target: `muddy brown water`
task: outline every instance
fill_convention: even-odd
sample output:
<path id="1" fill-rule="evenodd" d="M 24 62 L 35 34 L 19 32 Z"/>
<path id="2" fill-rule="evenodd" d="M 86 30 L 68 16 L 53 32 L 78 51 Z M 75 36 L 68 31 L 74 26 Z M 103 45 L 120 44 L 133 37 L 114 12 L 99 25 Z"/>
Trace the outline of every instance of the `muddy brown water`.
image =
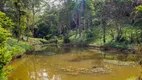
<path id="1" fill-rule="evenodd" d="M 91 49 L 87 48 L 60 48 L 60 49 L 56 47 L 48 47 L 46 50 L 38 52 L 35 52 L 35 54 L 27 55 L 24 57 L 20 59 L 15 60 L 8 66 L 12 66 L 13 67 L 13 71 L 9 74 L 8 80 L 125 80 L 129 77 L 134 76 L 140 76 L 141 67 L 136 63 L 132 62 L 127 62 L 121 61 L 114 59 L 109 60 L 104 57 L 104 54 L 108 55 L 109 53 L 107 53 L 107 54 L 98 50 Z M 94 67 L 97 68 L 102 68 L 102 66 L 106 68 L 108 68 L 108 70 L 106 71 L 102 69 L 104 72 L 99 72 L 99 71 L 95 73 L 89 73 Z M 116 56 L 115 54 L 117 53 L 111 53 L 111 57 L 115 57 Z M 84 72 L 83 72 L 79 70 L 83 70 L 84 68 Z M 125 58 L 125 55 L 124 57 L 121 58 Z M 86 72 L 85 70 L 86 68 Z"/>

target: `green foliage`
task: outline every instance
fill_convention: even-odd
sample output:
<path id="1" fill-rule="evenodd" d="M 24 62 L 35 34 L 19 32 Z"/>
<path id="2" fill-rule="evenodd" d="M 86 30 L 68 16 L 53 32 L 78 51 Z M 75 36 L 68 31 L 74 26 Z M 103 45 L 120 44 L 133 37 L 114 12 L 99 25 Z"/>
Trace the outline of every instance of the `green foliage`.
<path id="1" fill-rule="evenodd" d="M 68 7 L 69 10 L 73 10 L 75 6 L 75 2 L 72 1 Z"/>
<path id="2" fill-rule="evenodd" d="M 136 7 L 136 10 L 141 13 L 142 13 L 142 5 L 140 5 Z"/>
<path id="3" fill-rule="evenodd" d="M 95 15 L 95 10 L 94 3 L 96 3 L 92 0 L 87 0 L 86 4 L 88 9 L 89 9 L 90 12 L 91 10 L 91 16 L 92 14 Z"/>
<path id="4" fill-rule="evenodd" d="M 89 43 L 94 42 L 96 37 L 94 32 L 92 31 L 88 31 L 86 35 L 86 43 Z"/>
<path id="5" fill-rule="evenodd" d="M 6 41 L 8 36 L 10 36 L 10 32 L 7 30 L 5 29 L 11 29 L 11 28 L 13 24 L 11 20 L 12 19 L 10 19 L 5 15 L 6 14 L 0 11 L 0 48 L 3 44 L 3 47 Z"/>
<path id="6" fill-rule="evenodd" d="M 40 20 L 39 21 L 39 22 L 37 26 L 38 27 L 37 32 L 35 35 L 37 36 L 35 37 L 44 38 L 48 40 L 54 37 L 54 36 L 58 36 L 59 34 L 58 30 L 56 26 L 57 25 L 53 23 L 57 23 L 56 18 L 57 16 L 53 14 L 54 12 L 53 13 L 51 12 L 52 13 L 45 15 L 47 16 L 43 16 L 44 18 Z"/>
<path id="7" fill-rule="evenodd" d="M 9 38 L 7 41 L 7 46 L 8 46 L 10 50 L 14 50 L 12 52 L 16 53 L 17 54 L 21 54 L 27 51 L 33 51 L 34 47 L 28 43 L 20 41 L 21 42 L 17 42 L 17 40 L 15 39 Z"/>
<path id="8" fill-rule="evenodd" d="M 9 51 L 7 47 L 3 47 L 5 48 L 0 48 L 0 79 L 5 80 L 7 79 L 6 75 L 7 77 L 7 69 L 4 69 L 4 66 L 10 62 L 12 58 L 12 54 L 11 56 L 12 52 L 13 51 Z"/>
<path id="9" fill-rule="evenodd" d="M 119 48 L 132 49 L 133 49 L 133 45 L 131 44 L 122 43 L 118 42 L 110 42 L 103 45 L 108 46 Z"/>
<path id="10" fill-rule="evenodd" d="M 7 47 L 3 47 L 5 48 L 1 48 L 0 51 L 0 69 L 1 69 L 12 59 L 11 52 L 10 50 L 9 52 Z"/>
<path id="11" fill-rule="evenodd" d="M 0 80 L 8 80 L 8 76 L 7 78 L 8 73 L 12 70 L 12 67 L 8 67 L 6 68 L 0 69 Z"/>
<path id="12" fill-rule="evenodd" d="M 21 19 L 21 25 L 20 30 L 21 28 L 20 32 L 21 30 L 21 35 L 24 35 L 25 33 L 25 31 L 27 27 L 27 19 L 25 15 L 22 15 L 20 21 Z"/>
<path id="13" fill-rule="evenodd" d="M 6 16 L 6 14 L 0 11 L 0 26 L 1 26 L 6 29 L 11 29 L 12 28 L 14 24 L 10 18 Z"/>
<path id="14" fill-rule="evenodd" d="M 0 46 L 1 46 L 6 42 L 7 38 L 10 34 L 9 32 L 0 26 Z"/>
<path id="15" fill-rule="evenodd" d="M 12 57 L 12 51 L 9 50 L 7 46 L 5 46 L 6 42 L 8 38 L 9 35 L 10 37 L 10 32 L 7 30 L 10 30 L 13 24 L 11 20 L 4 14 L 6 13 L 0 12 L 0 79 L 5 80 L 6 80 L 6 77 L 5 77 L 7 73 L 6 70 L 5 68 L 4 70 L 4 66 L 11 61 Z"/>

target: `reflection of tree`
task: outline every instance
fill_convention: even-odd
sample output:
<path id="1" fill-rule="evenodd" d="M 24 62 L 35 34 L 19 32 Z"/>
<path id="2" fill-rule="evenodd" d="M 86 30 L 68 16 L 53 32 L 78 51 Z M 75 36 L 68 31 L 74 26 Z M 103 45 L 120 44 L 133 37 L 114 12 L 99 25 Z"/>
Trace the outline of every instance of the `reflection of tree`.
<path id="1" fill-rule="evenodd" d="M 36 61 L 35 55 L 32 60 L 33 62 L 33 66 L 35 73 L 35 80 L 37 80 L 37 73 L 36 66 L 35 63 L 36 65 L 35 61 Z"/>
<path id="2" fill-rule="evenodd" d="M 142 60 L 140 60 L 139 64 L 141 65 L 141 69 L 139 78 L 138 79 L 138 80 L 142 80 Z"/>
<path id="3" fill-rule="evenodd" d="M 37 72 L 35 62 L 35 57 L 31 58 L 33 59 L 28 60 L 28 62 L 24 64 L 26 65 L 28 74 L 28 78 L 34 80 L 32 79 L 37 80 Z"/>
<path id="4" fill-rule="evenodd" d="M 28 62 L 25 63 L 25 65 L 28 68 L 26 69 L 27 70 L 27 76 L 29 80 L 48 80 L 48 73 L 46 72 L 47 71 L 44 66 L 46 63 L 43 61 L 43 59 L 39 59 L 39 58 L 37 58 L 37 56 L 34 55 L 34 56 L 33 55 L 31 59 L 28 60 Z M 39 57 L 39 56 L 38 57 Z M 41 64 L 40 63 L 41 63 Z"/>
<path id="5" fill-rule="evenodd" d="M 30 69 L 28 67 L 27 70 L 28 79 L 30 79 L 31 75 L 30 77 L 31 73 L 30 75 Z M 25 64 L 26 66 L 28 65 L 26 64 Z"/>
<path id="6" fill-rule="evenodd" d="M 62 80 L 61 77 L 62 76 L 57 75 L 53 75 L 51 80 Z"/>

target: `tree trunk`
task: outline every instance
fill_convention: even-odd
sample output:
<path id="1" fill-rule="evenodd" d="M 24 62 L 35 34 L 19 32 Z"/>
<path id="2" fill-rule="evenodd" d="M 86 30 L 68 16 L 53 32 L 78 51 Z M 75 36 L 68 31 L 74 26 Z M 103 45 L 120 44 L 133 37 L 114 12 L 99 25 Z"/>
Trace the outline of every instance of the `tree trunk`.
<path id="1" fill-rule="evenodd" d="M 35 6 L 34 2 L 35 4 L 34 0 L 33 1 L 32 8 L 33 20 L 32 29 L 32 33 L 33 35 L 32 35 L 34 38 L 34 33 L 35 23 Z"/>
<path id="2" fill-rule="evenodd" d="M 106 26 L 104 24 L 103 29 L 103 42 L 106 43 Z"/>
<path id="3" fill-rule="evenodd" d="M 20 24 L 21 26 L 21 21 L 20 16 L 21 18 L 20 12 L 20 8 L 18 8 L 18 43 L 20 40 L 21 31 Z"/>
<path id="4" fill-rule="evenodd" d="M 103 30 L 103 42 L 106 43 L 106 24 L 104 20 L 103 21 L 103 16 L 100 17 L 102 17 L 101 22 L 101 26 Z"/>
<path id="5" fill-rule="evenodd" d="M 111 34 L 110 35 L 112 38 L 111 43 L 114 39 L 115 41 L 115 36 L 113 30 L 111 30 Z"/>
<path id="6" fill-rule="evenodd" d="M 136 32 L 136 43 L 140 44 L 138 43 L 140 43 L 140 38 L 141 38 L 139 34 L 138 35 L 138 30 L 137 28 L 135 34 Z"/>
<path id="7" fill-rule="evenodd" d="M 29 22 L 29 16 L 27 16 L 27 29 L 26 33 L 27 39 L 26 41 L 30 40 L 29 39 L 29 33 L 30 29 Z"/>
<path id="8" fill-rule="evenodd" d="M 0 11 L 3 12 L 4 12 L 4 5 L 0 4 Z"/>
<path id="9" fill-rule="evenodd" d="M 119 41 L 121 40 L 122 36 L 122 29 L 117 23 L 116 21 L 116 26 L 117 34 L 116 41 L 120 42 Z"/>

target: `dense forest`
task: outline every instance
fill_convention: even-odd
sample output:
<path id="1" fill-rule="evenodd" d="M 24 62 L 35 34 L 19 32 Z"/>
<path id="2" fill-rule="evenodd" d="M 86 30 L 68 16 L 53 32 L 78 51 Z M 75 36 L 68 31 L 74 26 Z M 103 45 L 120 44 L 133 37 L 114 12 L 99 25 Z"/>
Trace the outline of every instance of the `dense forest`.
<path id="1" fill-rule="evenodd" d="M 1 0 L 0 3 L 0 80 L 6 80 L 6 76 L 11 70 L 11 68 L 5 68 L 8 63 L 15 58 L 23 53 L 36 50 L 32 43 L 40 41 L 44 44 L 64 45 L 68 45 L 99 46 L 109 46 L 117 48 L 129 49 L 134 50 L 133 53 L 141 53 L 142 51 L 142 1 L 140 0 Z"/>
<path id="2" fill-rule="evenodd" d="M 141 26 L 141 12 L 142 6 L 140 5 L 142 2 L 138 0 L 128 0 L 124 1 L 118 0 L 101 0 L 103 1 L 97 0 L 89 0 L 91 1 L 85 0 L 74 1 L 69 0 L 57 1 L 46 1 L 42 0 L 38 1 L 30 0 L 25 1 L 19 0 L 12 1 L 2 0 L 1 5 L 1 18 L 2 20 L 1 25 L 3 29 L 10 30 L 10 31 L 13 37 L 18 38 L 16 39 L 21 40 L 25 37 L 34 37 L 43 38 L 52 42 L 64 39 L 63 43 L 73 43 L 88 44 L 93 43 L 108 44 L 115 43 L 132 44 L 140 43 L 142 42 L 141 35 L 142 37 Z"/>

